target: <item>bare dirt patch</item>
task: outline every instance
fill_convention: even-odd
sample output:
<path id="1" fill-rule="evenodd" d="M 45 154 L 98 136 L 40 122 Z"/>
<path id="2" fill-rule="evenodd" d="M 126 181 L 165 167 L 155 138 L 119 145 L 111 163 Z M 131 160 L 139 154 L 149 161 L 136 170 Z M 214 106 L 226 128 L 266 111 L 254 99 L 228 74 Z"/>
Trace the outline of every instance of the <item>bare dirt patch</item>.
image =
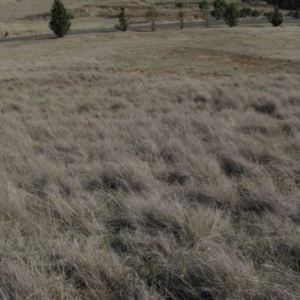
<path id="1" fill-rule="evenodd" d="M 125 72 L 140 72 L 140 70 L 146 70 L 145 75 L 151 74 L 179 74 L 182 72 L 186 72 L 199 75 L 216 74 L 223 76 L 233 75 L 237 72 L 245 72 L 250 74 L 279 72 L 283 70 L 290 73 L 300 74 L 300 58 L 298 54 L 287 46 L 287 51 L 285 48 L 286 43 L 277 43 L 277 50 L 282 54 L 275 58 L 273 54 L 269 52 L 268 44 L 271 45 L 275 39 L 280 40 L 284 35 L 288 42 L 292 34 L 296 34 L 297 28 L 289 27 L 276 32 L 271 28 L 265 28 L 261 29 L 253 28 L 240 28 L 239 31 L 225 31 L 230 36 L 224 37 L 225 29 L 200 29 L 196 30 L 192 29 L 186 29 L 182 32 L 178 30 L 159 31 L 155 33 L 149 33 L 146 38 L 145 33 L 130 33 L 129 36 L 134 38 L 131 46 L 127 45 L 122 46 L 128 49 L 133 49 L 135 54 L 134 59 L 130 56 L 126 55 L 126 51 L 116 56 L 120 64 L 120 68 Z M 163 42 L 156 44 L 155 40 L 157 36 L 169 42 Z M 251 45 L 247 44 L 251 36 Z M 224 41 L 228 39 L 231 40 L 229 44 Z M 167 40 L 167 35 L 173 38 Z M 205 45 L 203 45 L 203 39 L 205 39 Z M 237 48 L 241 52 L 237 54 Z M 122 39 L 123 35 L 118 36 Z M 286 57 L 283 55 L 286 51 Z M 264 37 L 263 41 L 260 36 Z"/>

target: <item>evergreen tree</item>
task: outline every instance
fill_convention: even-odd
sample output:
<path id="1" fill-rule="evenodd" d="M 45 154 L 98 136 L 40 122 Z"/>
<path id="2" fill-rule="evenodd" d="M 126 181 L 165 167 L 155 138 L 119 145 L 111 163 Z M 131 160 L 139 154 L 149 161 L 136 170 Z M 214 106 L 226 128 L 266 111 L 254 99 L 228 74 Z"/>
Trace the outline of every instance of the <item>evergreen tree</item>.
<path id="1" fill-rule="evenodd" d="M 208 9 L 208 4 L 207 0 L 203 0 L 199 3 L 199 7 L 202 11 L 204 9 Z"/>
<path id="2" fill-rule="evenodd" d="M 208 8 L 203 8 L 202 11 L 202 18 L 204 21 L 204 27 L 209 28 L 210 26 L 211 14 Z"/>
<path id="3" fill-rule="evenodd" d="M 235 3 L 230 3 L 227 8 L 224 14 L 224 19 L 226 23 L 227 24 L 231 27 L 233 27 L 237 25 L 240 13 L 238 8 Z"/>
<path id="4" fill-rule="evenodd" d="M 283 21 L 283 16 L 281 12 L 280 12 L 278 7 L 276 4 L 274 11 L 273 11 L 268 14 L 268 18 L 271 24 L 276 27 L 276 26 L 280 26 Z"/>
<path id="5" fill-rule="evenodd" d="M 125 9 L 123 5 L 120 9 L 120 13 L 118 14 L 119 24 L 115 25 L 116 30 L 126 31 L 128 29 L 129 25 L 128 20 L 129 22 L 129 18 L 126 18 L 125 11 Z"/>
<path id="6" fill-rule="evenodd" d="M 148 9 L 148 11 L 146 13 L 146 18 L 150 21 L 151 25 L 151 31 L 155 31 L 156 29 L 156 20 L 158 16 L 158 13 L 156 7 L 152 4 Z"/>
<path id="7" fill-rule="evenodd" d="M 185 13 L 181 8 L 178 13 L 178 16 L 180 24 L 180 28 L 183 29 L 184 27 L 184 21 Z"/>
<path id="8" fill-rule="evenodd" d="M 65 36 L 70 29 L 71 24 L 70 19 L 70 15 L 65 8 L 61 0 L 54 0 L 51 11 L 51 18 L 49 22 L 49 26 L 52 31 L 54 32 L 57 37 L 61 37 Z"/>

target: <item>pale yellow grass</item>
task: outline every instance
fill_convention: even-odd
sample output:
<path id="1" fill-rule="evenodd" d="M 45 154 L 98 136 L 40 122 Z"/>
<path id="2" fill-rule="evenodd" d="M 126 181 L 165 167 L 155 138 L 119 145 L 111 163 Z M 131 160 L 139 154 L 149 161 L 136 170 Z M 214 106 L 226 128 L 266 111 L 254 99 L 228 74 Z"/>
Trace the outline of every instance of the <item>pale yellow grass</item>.
<path id="1" fill-rule="evenodd" d="M 207 76 L 240 74 L 240 72 L 255 73 L 268 73 L 277 72 L 283 70 L 294 73 L 299 73 L 300 52 L 296 50 L 294 42 L 295 35 L 299 33 L 299 27 L 290 27 L 282 29 L 264 28 L 238 28 L 230 30 L 223 28 L 192 30 L 185 30 L 184 35 L 178 30 L 157 32 L 151 35 L 140 35 L 137 33 L 130 33 L 133 37 L 128 48 L 134 47 L 135 56 L 132 56 L 125 51 L 118 55 L 119 63 L 118 67 L 123 66 L 134 74 L 151 74 L 151 72 L 165 74 L 172 74 L 177 73 L 207 75 Z M 158 37 L 163 40 L 157 43 Z M 276 50 L 272 47 L 276 43 Z"/>
<path id="2" fill-rule="evenodd" d="M 6 31 L 9 32 L 10 36 L 12 36 L 42 34 L 52 33 L 49 27 L 49 20 L 36 20 L 32 21 L 26 20 L 14 20 L 0 23 L 2 37 Z M 112 28 L 118 22 L 113 19 L 107 19 L 96 17 L 91 16 L 87 18 L 86 17 L 82 18 L 79 17 L 71 21 L 72 25 L 71 30 L 76 30 L 80 29 L 85 30 L 91 29 L 108 28 Z"/>
<path id="3" fill-rule="evenodd" d="M 271 28 L 234 30 L 228 29 L 199 29 L 159 31 L 154 33 L 133 32 L 71 36 L 60 39 L 6 43 L 0 44 L 0 137 L 0 299 L 52 299 L 157 300 L 292 299 L 299 300 L 300 232 L 299 198 L 300 194 L 300 122 L 299 52 L 287 44 L 296 42 L 297 28 L 288 27 L 275 30 Z M 275 42 L 281 56 L 270 57 Z M 256 47 L 249 47 L 248 39 L 256 41 Z M 283 37 L 287 48 L 285 53 L 284 43 L 277 42 Z"/>
<path id="4" fill-rule="evenodd" d="M 1 56 L 3 60 L 15 60 L 16 64 L 20 62 L 36 61 L 36 56 L 51 59 L 64 54 L 66 50 L 72 55 L 83 55 L 86 51 L 86 44 L 90 45 L 89 53 L 98 48 L 103 49 L 109 45 L 109 51 L 114 59 L 114 63 L 104 70 L 110 73 L 120 72 L 129 73 L 133 75 L 180 74 L 185 74 L 211 76 L 226 76 L 243 73 L 252 74 L 261 73 L 265 74 L 283 71 L 299 74 L 300 53 L 294 45 L 294 39 L 298 34 L 300 28 L 291 26 L 283 28 L 237 28 L 229 30 L 225 28 L 197 29 L 185 29 L 159 30 L 153 33 L 134 32 L 84 35 L 79 37 L 68 37 L 60 41 L 56 39 L 25 42 L 15 42 L 11 44 L 0 44 Z M 274 52 L 273 44 L 277 44 Z M 80 39 L 81 43 L 76 42 Z"/>
<path id="5" fill-rule="evenodd" d="M 147 22 L 145 14 L 149 5 L 154 2 L 152 0 L 131 2 L 126 0 L 117 2 L 113 2 L 105 0 L 101 1 L 90 0 L 86 1 L 80 0 L 76 1 L 64 0 L 65 7 L 75 13 L 75 18 L 72 22 L 71 29 L 93 29 L 107 27 L 112 27 L 118 22 L 117 16 L 121 4 L 125 5 L 127 17 L 130 17 L 130 23 L 135 24 Z M 5 32 L 9 32 L 11 36 L 18 35 L 26 35 L 47 33 L 51 32 L 48 25 L 52 3 L 52 0 L 44 0 L 40 1 L 32 0 L 16 1 L 12 0 L 0 3 L 0 29 L 2 36 Z M 177 20 L 178 9 L 174 3 L 168 3 L 168 1 L 160 1 L 157 6 L 159 14 L 156 22 L 173 22 Z M 186 21 L 190 21 L 201 18 L 201 12 L 197 3 L 191 3 L 187 2 L 184 7 Z M 240 6 L 245 6 L 243 2 L 238 2 Z"/>

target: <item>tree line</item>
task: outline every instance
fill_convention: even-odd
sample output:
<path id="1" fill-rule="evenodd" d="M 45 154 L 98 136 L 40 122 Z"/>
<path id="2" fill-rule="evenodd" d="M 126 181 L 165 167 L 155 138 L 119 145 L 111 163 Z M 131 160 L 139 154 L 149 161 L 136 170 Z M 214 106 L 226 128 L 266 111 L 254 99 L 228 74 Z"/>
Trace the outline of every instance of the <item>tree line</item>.
<path id="1" fill-rule="evenodd" d="M 249 15 L 251 10 L 250 8 L 243 8 L 240 10 L 235 3 L 227 3 L 226 0 L 215 0 L 213 4 L 214 9 L 210 12 L 207 0 L 202 0 L 199 5 L 199 7 L 202 11 L 202 16 L 204 20 L 204 26 L 209 27 L 210 23 L 210 18 L 213 17 L 216 19 L 222 19 L 231 27 L 236 26 L 240 17 L 245 17 Z M 63 37 L 68 33 L 71 27 L 71 19 L 74 18 L 74 14 L 66 9 L 62 1 L 63 0 L 54 0 L 51 10 L 51 17 L 49 23 L 50 29 L 54 32 L 57 37 Z M 119 22 L 115 27 L 116 30 L 126 31 L 129 26 L 129 19 L 126 15 L 125 7 L 121 5 L 120 11 L 117 15 Z M 148 9 L 145 15 L 150 23 L 150 27 L 152 31 L 156 31 L 156 20 L 158 16 L 158 11 L 153 3 Z M 273 26 L 279 26 L 283 21 L 283 15 L 279 10 L 277 5 L 275 5 L 275 10 L 267 14 L 268 19 Z M 179 9 L 177 16 L 179 20 L 179 25 L 181 29 L 184 28 L 185 20 L 185 14 L 182 3 L 178 3 L 177 6 Z M 252 13 L 252 16 L 257 16 Z"/>

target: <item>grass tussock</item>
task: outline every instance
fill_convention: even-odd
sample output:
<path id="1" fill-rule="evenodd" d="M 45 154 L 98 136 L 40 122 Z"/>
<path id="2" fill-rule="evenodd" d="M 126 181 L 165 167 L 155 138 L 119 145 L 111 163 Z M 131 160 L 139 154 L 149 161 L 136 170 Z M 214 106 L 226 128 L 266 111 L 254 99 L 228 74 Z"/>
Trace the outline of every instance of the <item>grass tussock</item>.
<path id="1" fill-rule="evenodd" d="M 251 76 L 251 72 L 240 76 L 216 77 L 177 73 L 172 75 L 156 73 L 146 76 L 131 75 L 130 64 L 115 53 L 108 54 L 90 37 L 91 48 L 83 52 L 81 46 L 67 57 L 56 54 L 46 60 L 40 46 L 27 45 L 23 50 L 33 47 L 40 54 L 26 62 L 14 73 L 17 64 L 12 60 L 1 64 L 0 133 L 1 137 L 0 166 L 0 299 L 108 299 L 180 300 L 267 299 L 299 299 L 300 261 L 299 227 L 300 149 L 300 99 L 299 74 L 290 72 Z M 135 40 L 133 46 L 125 44 L 124 53 L 129 56 L 127 51 L 140 44 Z M 112 37 L 105 42 L 112 47 L 120 41 Z M 111 66 L 118 66 L 118 71 L 111 72 Z M 172 59 L 169 63 L 171 70 L 174 66 Z M 60 47 L 67 47 L 64 40 Z"/>

